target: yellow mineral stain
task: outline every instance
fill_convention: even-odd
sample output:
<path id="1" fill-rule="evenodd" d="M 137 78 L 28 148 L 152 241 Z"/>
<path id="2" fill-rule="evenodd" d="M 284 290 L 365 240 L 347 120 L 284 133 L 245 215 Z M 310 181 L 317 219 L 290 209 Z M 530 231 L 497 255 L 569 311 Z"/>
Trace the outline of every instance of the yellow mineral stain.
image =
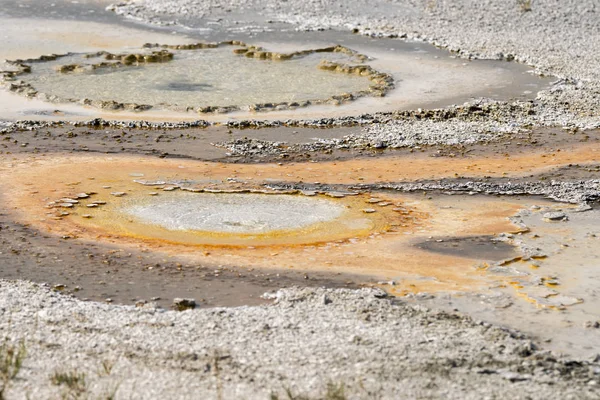
<path id="1" fill-rule="evenodd" d="M 570 306 L 583 303 L 583 299 L 574 299 L 573 303 L 569 305 L 562 305 L 544 304 L 542 299 L 540 297 L 536 298 L 537 297 L 531 295 L 524 291 L 517 290 L 516 294 L 520 297 L 533 304 L 540 309 L 547 309 L 557 311 L 561 311 L 566 309 Z M 560 296 L 559 292 L 558 293 L 551 294 L 541 297 L 543 298 L 552 299 L 553 297 Z"/>
<path id="2" fill-rule="evenodd" d="M 548 309 L 558 311 L 563 310 L 567 307 L 561 306 L 556 306 L 546 305 L 540 304 L 540 302 L 534 298 L 530 296 L 525 292 L 517 290 L 516 292 L 517 296 L 534 305 L 535 305 L 536 308 L 541 309 Z"/>
<path id="3" fill-rule="evenodd" d="M 375 213 L 365 215 L 362 211 L 363 196 L 350 196 L 342 199 L 328 200 L 333 203 L 339 203 L 346 208 L 341 216 L 330 221 L 319 222 L 296 229 L 282 229 L 253 233 L 220 232 L 201 230 L 171 230 L 161 226 L 146 223 L 121 212 L 124 207 L 139 202 L 141 197 L 146 197 L 153 188 L 130 182 L 119 182 L 119 188 L 125 188 L 127 195 L 122 197 L 112 197 L 109 204 L 84 210 L 85 214 L 78 212 L 74 213 L 71 222 L 77 225 L 83 225 L 90 233 L 93 229 L 100 235 L 107 232 L 136 239 L 150 241 L 154 240 L 175 245 L 179 244 L 227 247 L 260 246 L 274 247 L 279 245 L 290 246 L 306 244 L 316 244 L 347 240 L 356 237 L 362 237 L 375 233 L 385 233 L 402 224 L 411 223 L 399 213 L 378 208 Z M 169 194 L 171 198 L 202 196 L 201 193 L 185 193 Z M 86 222 L 80 219 L 90 214 L 95 220 Z M 262 196 L 294 196 L 289 194 L 265 194 Z M 104 198 L 111 198 L 110 194 L 101 192 L 97 194 Z M 94 203 L 92 198 L 87 203 L 86 207 Z M 325 196 L 316 196 L 311 198 L 325 198 Z"/>

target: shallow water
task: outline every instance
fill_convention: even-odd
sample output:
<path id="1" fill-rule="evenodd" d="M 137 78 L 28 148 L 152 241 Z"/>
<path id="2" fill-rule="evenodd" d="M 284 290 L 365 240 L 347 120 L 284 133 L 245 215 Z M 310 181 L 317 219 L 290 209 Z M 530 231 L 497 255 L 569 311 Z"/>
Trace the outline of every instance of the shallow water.
<path id="1" fill-rule="evenodd" d="M 176 26 L 157 28 L 118 18 L 94 2 L 81 2 L 72 6 L 62 0 L 49 8 L 32 1 L 21 4 L 12 1 L 0 4 L 0 23 L 3 27 L 4 46 L 0 51 L 0 58 L 10 59 L 36 57 L 42 54 L 104 50 L 115 51 L 137 51 L 145 42 L 174 44 L 204 41 L 239 40 L 274 51 L 290 51 L 340 44 L 372 57 L 368 62 L 371 67 L 394 77 L 395 88 L 384 97 L 365 96 L 343 104 L 320 104 L 288 110 L 273 110 L 259 113 L 245 110 L 224 114 L 202 114 L 201 118 L 213 121 L 240 119 L 309 119 L 422 108 L 446 107 L 480 97 L 502 100 L 535 98 L 537 92 L 548 87 L 552 79 L 534 76 L 529 67 L 511 62 L 457 59 L 447 52 L 422 43 L 393 39 L 378 39 L 334 31 L 316 32 L 295 32 L 280 24 L 272 24 L 268 32 L 228 29 L 185 29 Z M 145 73 L 120 76 L 124 71 L 114 71 L 109 75 L 120 78 L 94 81 L 80 76 L 68 81 L 59 94 L 65 98 L 91 98 L 155 104 L 169 99 L 183 107 L 203 105 L 216 100 L 205 100 L 214 93 L 218 105 L 228 106 L 237 103 L 234 98 L 244 105 L 260 102 L 296 101 L 309 97 L 307 92 L 321 94 L 320 99 L 367 84 L 367 79 L 320 71 L 307 66 L 283 63 L 275 69 L 268 68 L 269 62 L 232 57 L 220 62 L 216 69 L 209 60 L 201 76 L 191 76 L 180 64 L 172 63 L 143 67 Z M 0 113 L 7 119 L 56 119 L 83 120 L 95 117 L 125 120 L 181 121 L 199 119 L 196 113 L 157 108 L 143 112 L 102 110 L 92 107 L 66 103 L 52 103 L 23 97 L 0 89 Z M 171 81 L 156 74 L 144 75 L 151 68 L 180 70 L 184 73 Z M 144 89 L 127 93 L 125 88 L 133 88 L 132 82 Z M 106 96 L 110 89 L 123 97 Z M 206 83 L 206 73 L 216 78 Z M 67 77 L 52 76 L 60 82 Z M 233 62 L 239 62 L 242 68 L 236 69 Z M 309 57 L 297 63 L 308 62 Z M 60 86 L 52 84 L 48 89 Z"/>
<path id="2" fill-rule="evenodd" d="M 222 48 L 179 51 L 174 51 L 175 59 L 169 62 L 69 73 L 56 72 L 58 66 L 73 64 L 87 65 L 104 61 L 101 57 L 86 59 L 81 55 L 62 57 L 55 61 L 31 63 L 32 73 L 18 77 L 34 86 L 38 91 L 64 99 L 85 99 L 157 106 L 165 105 L 182 107 L 231 106 L 247 106 L 264 103 L 301 102 L 311 100 L 325 100 L 331 96 L 362 91 L 369 88 L 370 82 L 367 77 L 326 71 L 316 68 L 321 60 L 350 62 L 350 58 L 339 54 L 310 55 L 297 59 L 281 61 L 255 59 L 233 54 L 231 45 Z"/>

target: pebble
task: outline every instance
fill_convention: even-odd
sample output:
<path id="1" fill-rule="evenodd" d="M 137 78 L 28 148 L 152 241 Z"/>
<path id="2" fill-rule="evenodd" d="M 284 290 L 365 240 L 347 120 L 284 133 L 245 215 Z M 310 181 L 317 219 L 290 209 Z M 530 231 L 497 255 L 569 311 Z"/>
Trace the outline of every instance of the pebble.
<path id="1" fill-rule="evenodd" d="M 600 321 L 587 321 L 584 323 L 584 327 L 587 328 L 591 328 L 596 329 L 600 328 Z"/>
<path id="2" fill-rule="evenodd" d="M 559 221 L 567 221 L 568 219 L 567 215 L 565 213 L 561 212 L 551 212 L 543 214 L 543 218 L 546 222 Z"/>
<path id="3" fill-rule="evenodd" d="M 576 212 L 584 212 L 589 211 L 593 209 L 590 205 L 586 204 L 581 204 L 573 211 Z"/>
<path id="4" fill-rule="evenodd" d="M 377 210 L 370 208 L 365 209 L 361 210 L 365 213 L 375 213 L 376 211 Z"/>
<path id="5" fill-rule="evenodd" d="M 182 311 L 195 308 L 196 307 L 196 303 L 195 299 L 191 298 L 175 298 L 173 301 L 173 308 L 178 311 Z"/>
<path id="6" fill-rule="evenodd" d="M 126 193 L 124 192 L 111 192 L 111 196 L 112 195 L 116 197 L 121 197 L 126 195 Z"/>
<path id="7" fill-rule="evenodd" d="M 135 302 L 135 307 L 139 308 L 143 307 L 148 303 L 144 300 L 140 300 Z"/>

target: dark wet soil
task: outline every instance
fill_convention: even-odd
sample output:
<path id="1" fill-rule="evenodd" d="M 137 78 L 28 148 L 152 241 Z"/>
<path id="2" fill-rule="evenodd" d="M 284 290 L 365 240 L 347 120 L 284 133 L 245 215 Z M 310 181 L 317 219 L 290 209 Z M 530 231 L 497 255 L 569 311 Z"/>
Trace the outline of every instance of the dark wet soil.
<path id="1" fill-rule="evenodd" d="M 32 131 L 22 131 L 0 136 L 0 154 L 82 152 L 115 154 L 155 155 L 162 157 L 184 158 L 209 161 L 238 162 L 251 162 L 288 161 L 308 158 L 331 159 L 332 155 L 328 152 L 303 152 L 299 154 L 290 154 L 286 157 L 266 155 L 257 159 L 249 157 L 230 156 L 226 149 L 211 145 L 215 143 L 246 138 L 269 141 L 284 141 L 291 144 L 311 143 L 316 137 L 337 138 L 359 132 L 360 128 L 356 127 L 331 129 L 299 128 L 231 129 L 221 126 L 213 127 L 169 130 L 153 129 L 95 129 L 76 127 L 46 128 Z M 349 158 L 356 151 L 336 152 L 338 158 Z"/>
<path id="2" fill-rule="evenodd" d="M 266 292 L 292 286 L 339 287 L 355 288 L 368 281 L 368 278 L 349 275 L 269 269 L 268 271 L 256 269 L 238 268 L 233 266 L 205 264 L 189 264 L 175 258 L 166 258 L 154 253 L 126 250 L 108 245 L 61 238 L 14 222 L 6 213 L 0 211 L 0 277 L 4 279 L 23 279 L 49 284 L 57 290 L 72 294 L 80 298 L 101 301 L 109 299 L 114 303 L 133 304 L 139 301 L 154 301 L 164 307 L 170 307 L 173 299 L 177 297 L 194 298 L 201 307 L 253 305 L 267 302 L 259 297 Z"/>
<path id="3" fill-rule="evenodd" d="M 254 153 L 247 155 L 232 155 L 225 149 L 212 144 L 239 139 L 252 139 L 275 142 L 285 142 L 289 145 L 317 143 L 316 138 L 337 139 L 360 133 L 362 127 L 316 128 L 280 127 L 257 129 L 233 129 L 223 126 L 214 126 L 203 128 L 171 129 L 120 129 L 110 128 L 94 129 L 83 127 L 64 126 L 57 128 L 42 128 L 31 131 L 21 131 L 0 135 L 0 154 L 81 152 L 131 154 L 213 161 L 250 163 L 259 162 L 291 162 L 311 160 L 324 161 L 377 157 L 418 156 L 444 157 L 450 159 L 505 155 L 515 156 L 541 150 L 551 154 L 584 143 L 600 143 L 600 130 L 581 131 L 546 128 L 512 135 L 504 135 L 493 141 L 466 145 L 423 145 L 418 148 L 378 149 L 367 147 L 347 149 L 322 149 L 296 150 L 292 147 L 276 154 L 265 152 L 259 157 Z M 555 172 L 562 178 L 576 177 L 594 171 L 593 167 L 572 165 Z M 544 177 L 555 176 L 554 171 Z"/>
<path id="4" fill-rule="evenodd" d="M 426 251 L 475 259 L 493 262 L 516 257 L 518 253 L 514 246 L 504 242 L 499 241 L 493 236 L 473 236 L 471 237 L 437 237 L 429 239 L 426 241 L 415 244 L 416 247 Z"/>

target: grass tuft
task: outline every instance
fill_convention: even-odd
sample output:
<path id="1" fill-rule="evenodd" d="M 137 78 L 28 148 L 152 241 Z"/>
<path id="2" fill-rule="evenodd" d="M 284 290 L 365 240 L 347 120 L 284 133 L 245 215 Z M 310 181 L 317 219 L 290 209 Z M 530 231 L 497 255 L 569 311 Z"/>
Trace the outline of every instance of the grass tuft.
<path id="1" fill-rule="evenodd" d="M 104 360 L 101 362 L 101 366 L 98 372 L 99 377 L 100 376 L 109 376 L 112 372 L 112 370 L 115 364 L 115 362 L 110 360 Z"/>
<path id="2" fill-rule="evenodd" d="M 51 384 L 58 386 L 66 386 L 71 394 L 75 397 L 80 394 L 84 393 L 87 389 L 86 384 L 86 378 L 85 373 L 81 373 L 76 370 L 71 371 L 56 371 L 50 378 Z"/>
<path id="3" fill-rule="evenodd" d="M 347 397 L 345 393 L 345 385 L 342 383 L 337 384 L 330 381 L 327 385 L 325 394 L 316 398 L 322 400 L 347 400 Z M 285 393 L 285 397 L 281 399 L 276 392 L 271 392 L 270 396 L 270 400 L 312 400 L 311 398 L 305 395 L 298 394 L 294 394 L 292 390 L 288 387 L 284 388 Z"/>
<path id="4" fill-rule="evenodd" d="M 528 12 L 532 11 L 532 6 L 533 0 L 517 0 L 517 3 L 520 8 L 522 12 Z"/>
<path id="5" fill-rule="evenodd" d="M 8 338 L 6 338 L 0 347 L 0 400 L 4 400 L 4 393 L 8 388 L 12 380 L 16 378 L 21 369 L 23 361 L 26 355 L 26 349 L 24 341 L 22 340 L 16 345 L 8 343 Z"/>
<path id="6" fill-rule="evenodd" d="M 346 400 L 347 398 L 345 394 L 345 385 L 342 383 L 336 384 L 332 382 L 327 383 L 327 388 L 325 396 L 325 400 Z"/>

